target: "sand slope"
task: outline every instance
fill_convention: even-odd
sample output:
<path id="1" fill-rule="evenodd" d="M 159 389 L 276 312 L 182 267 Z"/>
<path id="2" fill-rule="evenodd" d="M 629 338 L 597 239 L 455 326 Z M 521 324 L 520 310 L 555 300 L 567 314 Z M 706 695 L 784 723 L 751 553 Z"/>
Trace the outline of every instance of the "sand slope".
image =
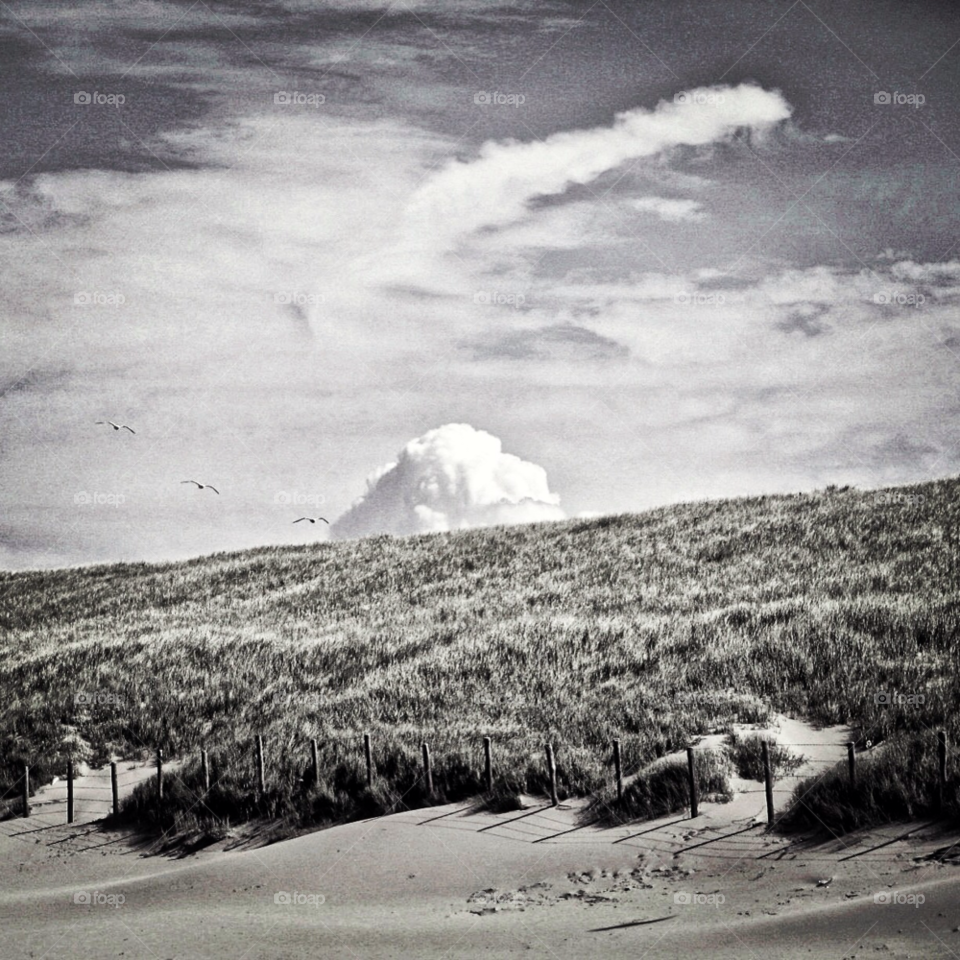
<path id="1" fill-rule="evenodd" d="M 69 827 L 40 817 L 0 823 L 0 955 L 4 958 L 232 958 L 346 957 L 350 958 L 563 957 L 822 957 L 960 957 L 960 882 L 958 837 L 933 824 L 901 825 L 839 840 L 784 839 L 765 832 L 763 786 L 746 782 L 732 804 L 704 803 L 696 821 L 682 815 L 609 829 L 583 824 L 582 803 L 553 808 L 535 799 L 524 812 L 494 815 L 452 806 L 413 811 L 327 830 L 268 846 L 230 852 L 230 840 L 197 854 L 178 858 L 152 855 L 132 837 L 90 824 Z M 839 728 L 817 731 L 791 721 L 779 724 L 779 739 L 804 746 L 809 772 L 842 759 L 849 731 Z M 777 784 L 777 806 L 787 803 L 792 783 Z M 877 892 L 899 902 L 876 903 Z"/>
<path id="2" fill-rule="evenodd" d="M 0 915 L 3 957 L 162 957 L 504 957 L 537 956 L 680 957 L 696 950 L 707 956 L 861 956 L 878 949 L 885 956 L 946 957 L 960 954 L 960 876 L 954 867 L 919 859 L 954 841 L 928 826 L 914 838 L 888 843 L 897 829 L 845 841 L 804 845 L 766 836 L 761 827 L 722 827 L 702 818 L 603 830 L 576 827 L 576 810 L 538 807 L 523 814 L 470 814 L 450 808 L 411 812 L 342 827 L 240 853 L 214 851 L 179 860 L 144 855 L 119 837 L 57 827 L 42 838 L 26 834 L 0 837 Z M 903 900 L 922 892 L 924 903 L 875 904 L 877 891 L 896 891 Z M 77 891 L 117 899 L 112 903 L 75 904 Z M 277 894 L 288 894 L 302 902 L 276 903 Z M 690 903 L 676 903 L 676 893 L 689 894 Z M 826 888 L 815 882 L 832 876 Z"/>

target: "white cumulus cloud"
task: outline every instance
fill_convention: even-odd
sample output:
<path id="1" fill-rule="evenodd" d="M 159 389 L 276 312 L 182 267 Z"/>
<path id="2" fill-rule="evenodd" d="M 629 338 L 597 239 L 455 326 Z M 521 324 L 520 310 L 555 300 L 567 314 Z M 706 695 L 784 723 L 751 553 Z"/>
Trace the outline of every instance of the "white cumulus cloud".
<path id="1" fill-rule="evenodd" d="M 368 489 L 333 526 L 332 534 L 340 539 L 385 533 L 401 535 L 563 519 L 558 496 L 550 492 L 544 468 L 503 451 L 499 438 L 466 424 L 450 422 L 406 443 L 396 461 L 380 468 L 367 479 Z"/>

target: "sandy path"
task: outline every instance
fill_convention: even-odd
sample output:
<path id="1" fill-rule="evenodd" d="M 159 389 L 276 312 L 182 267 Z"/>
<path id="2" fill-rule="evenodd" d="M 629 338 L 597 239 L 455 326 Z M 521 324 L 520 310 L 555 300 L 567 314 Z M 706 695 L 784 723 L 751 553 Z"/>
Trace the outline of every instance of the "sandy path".
<path id="1" fill-rule="evenodd" d="M 112 795 L 111 774 L 109 766 L 91 770 L 84 765 L 74 781 L 74 824 L 94 822 L 109 815 L 112 808 Z M 28 824 L 35 829 L 67 823 L 67 782 L 60 778 L 56 782 L 39 787 L 31 798 L 31 814 L 28 819 L 18 818 L 19 824 Z M 121 799 L 131 794 L 136 786 L 154 776 L 156 769 L 153 763 L 126 760 L 118 762 L 118 794 Z M 165 763 L 164 769 L 168 775 L 173 775 L 179 766 L 179 761 Z M 10 821 L 0 822 L 0 832 L 10 833 Z"/>

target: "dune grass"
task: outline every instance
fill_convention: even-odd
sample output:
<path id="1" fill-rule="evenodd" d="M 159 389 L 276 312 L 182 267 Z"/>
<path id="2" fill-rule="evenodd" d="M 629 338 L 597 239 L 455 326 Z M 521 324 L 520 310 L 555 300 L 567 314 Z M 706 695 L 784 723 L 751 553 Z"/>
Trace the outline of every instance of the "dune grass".
<path id="1" fill-rule="evenodd" d="M 20 764 L 28 759 L 39 780 L 64 771 L 66 759 L 80 751 L 93 763 L 161 748 L 168 757 L 186 757 L 187 795 L 154 815 L 167 826 L 174 811 L 234 823 L 265 810 L 304 825 L 352 818 L 370 811 L 431 802 L 418 793 L 420 742 L 432 744 L 438 798 L 475 796 L 482 767 L 481 738 L 492 736 L 500 793 L 546 791 L 543 743 L 556 744 L 562 793 L 588 796 L 611 784 L 609 741 L 621 736 L 628 775 L 701 734 L 738 722 L 765 722 L 772 708 L 825 723 L 862 724 L 864 739 L 891 740 L 943 727 L 956 743 L 960 685 L 955 668 L 960 604 L 960 481 L 953 479 L 892 491 L 839 490 L 678 506 L 644 513 L 449 534 L 253 550 L 172 564 L 130 564 L 0 575 L 0 802 L 17 796 Z M 210 749 L 220 792 L 203 809 L 188 778 L 201 741 Z M 373 797 L 358 780 L 362 732 L 372 732 L 378 777 Z M 268 761 L 266 797 L 253 798 L 252 740 L 264 736 Z M 303 789 L 310 738 L 321 743 L 321 786 Z M 130 804 L 130 815 L 151 818 L 147 796 Z"/>
<path id="2" fill-rule="evenodd" d="M 583 820 L 610 826 L 641 820 L 654 819 L 686 810 L 689 806 L 688 764 L 685 759 L 663 758 L 656 761 L 625 784 L 622 800 L 617 797 L 615 786 L 598 791 L 583 812 Z M 732 798 L 730 778 L 733 771 L 729 756 L 725 750 L 698 750 L 695 754 L 694 764 L 700 798 L 724 801 Z"/>
<path id="3" fill-rule="evenodd" d="M 857 759 L 855 782 L 851 782 L 846 765 L 828 770 L 824 775 L 806 780 L 797 785 L 789 808 L 780 821 L 785 830 L 807 830 L 837 836 L 859 829 L 887 823 L 938 817 L 960 820 L 960 778 L 955 774 L 948 774 L 941 801 L 936 739 L 928 734 L 912 734 L 893 739 Z"/>
<path id="4" fill-rule="evenodd" d="M 765 777 L 762 750 L 762 737 L 758 735 L 742 734 L 729 734 L 726 748 L 737 775 L 744 779 L 764 781 Z M 805 762 L 805 757 L 800 753 L 778 742 L 769 742 L 768 753 L 772 777 L 776 779 L 794 774 Z"/>

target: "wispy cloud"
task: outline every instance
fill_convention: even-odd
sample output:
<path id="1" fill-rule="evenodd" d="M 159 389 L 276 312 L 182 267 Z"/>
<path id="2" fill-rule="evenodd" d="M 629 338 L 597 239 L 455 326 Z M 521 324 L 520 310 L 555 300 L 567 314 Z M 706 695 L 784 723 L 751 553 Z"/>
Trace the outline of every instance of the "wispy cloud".
<path id="1" fill-rule="evenodd" d="M 659 197 L 642 197 L 630 200 L 630 206 L 635 210 L 645 213 L 651 213 L 668 222 L 697 222 L 707 218 L 702 209 L 702 205 L 697 201 L 689 199 L 674 199 Z"/>
<path id="2" fill-rule="evenodd" d="M 397 259 L 408 264 L 411 259 L 430 260 L 455 250 L 460 240 L 478 232 L 507 225 L 522 218 L 534 198 L 559 194 L 575 184 L 588 184 L 626 162 L 652 156 L 678 145 L 700 146 L 724 139 L 743 127 L 762 129 L 790 117 L 790 107 L 779 93 L 744 84 L 736 87 L 704 88 L 689 91 L 650 110 L 639 108 L 619 114 L 609 126 L 556 133 L 537 141 L 486 142 L 474 160 L 453 160 L 428 180 L 412 199 L 406 212 L 406 235 Z"/>

